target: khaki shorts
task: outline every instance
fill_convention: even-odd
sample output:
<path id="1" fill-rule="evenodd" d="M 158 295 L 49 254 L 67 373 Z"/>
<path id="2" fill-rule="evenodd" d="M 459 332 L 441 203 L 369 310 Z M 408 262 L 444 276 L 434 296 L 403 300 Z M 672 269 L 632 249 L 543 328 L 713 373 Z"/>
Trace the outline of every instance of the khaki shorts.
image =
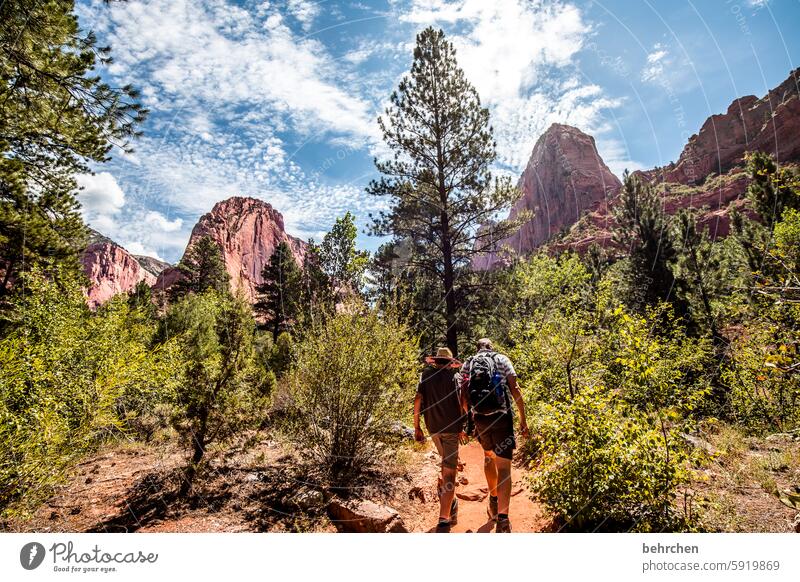
<path id="1" fill-rule="evenodd" d="M 441 464 L 442 468 L 457 469 L 459 446 L 459 433 L 436 433 L 431 435 L 431 439 L 436 447 L 437 450 L 442 459 Z"/>

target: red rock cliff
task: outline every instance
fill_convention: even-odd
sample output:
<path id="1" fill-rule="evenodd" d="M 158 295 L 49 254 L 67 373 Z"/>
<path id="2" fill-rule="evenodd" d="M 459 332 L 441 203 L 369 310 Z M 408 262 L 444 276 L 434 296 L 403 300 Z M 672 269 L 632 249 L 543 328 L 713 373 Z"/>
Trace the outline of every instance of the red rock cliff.
<path id="1" fill-rule="evenodd" d="M 619 190 L 621 183 L 611 172 L 599 155 L 593 138 L 574 127 L 554 123 L 536 142 L 526 168 L 520 178 L 518 185 L 522 195 L 509 214 L 512 219 L 525 210 L 533 211 L 533 218 L 521 227 L 519 231 L 507 239 L 498 242 L 496 248 L 510 247 L 516 254 L 525 254 L 540 246 L 552 236 L 576 223 L 583 214 L 596 209 Z M 473 266 L 479 269 L 489 268 L 499 259 L 495 252 L 475 259 Z"/>
<path id="2" fill-rule="evenodd" d="M 774 155 L 779 162 L 795 161 L 800 158 L 800 69 L 793 70 L 787 79 L 760 99 L 753 95 L 742 97 L 733 101 L 724 114 L 713 115 L 706 120 L 698 133 L 690 137 L 677 162 L 664 168 L 657 168 L 641 174 L 649 180 L 660 179 L 666 182 L 686 184 L 700 184 L 710 175 L 726 173 L 735 166 L 742 164 L 746 151 L 761 151 Z"/>
<path id="3" fill-rule="evenodd" d="M 89 280 L 90 284 L 86 292 L 88 302 L 91 308 L 95 308 L 117 294 L 127 292 L 133 289 L 141 280 L 152 286 L 157 280 L 152 274 L 142 268 L 137 260 L 123 248 L 108 240 L 101 240 L 88 245 L 81 258 L 84 272 Z"/>
<path id="4" fill-rule="evenodd" d="M 198 239 L 206 235 L 211 236 L 221 248 L 226 269 L 230 276 L 232 291 L 237 292 L 241 290 L 246 298 L 253 302 L 256 296 L 255 287 L 263 282 L 261 275 L 262 269 L 268 262 L 276 247 L 284 240 L 288 243 L 297 261 L 301 264 L 307 243 L 286 233 L 282 215 L 269 204 L 261 200 L 248 197 L 233 197 L 216 204 L 210 212 L 202 216 L 193 229 L 187 248 L 191 247 Z M 175 282 L 179 275 L 175 268 L 168 268 L 161 272 L 156 283 L 156 289 L 166 289 Z"/>

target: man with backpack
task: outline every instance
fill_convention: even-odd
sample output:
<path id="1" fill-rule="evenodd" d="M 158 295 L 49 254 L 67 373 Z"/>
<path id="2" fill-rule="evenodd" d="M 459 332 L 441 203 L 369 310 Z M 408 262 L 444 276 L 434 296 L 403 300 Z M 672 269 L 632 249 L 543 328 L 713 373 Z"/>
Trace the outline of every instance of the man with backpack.
<path id="1" fill-rule="evenodd" d="M 424 442 L 425 437 L 420 425 L 420 414 L 424 417 L 426 427 L 441 458 L 441 475 L 439 479 L 438 490 L 440 501 L 440 516 L 436 531 L 440 533 L 448 533 L 451 526 L 457 523 L 458 502 L 455 496 L 455 484 L 459 452 L 459 441 L 466 442 L 467 438 L 463 431 L 466 409 L 462 409 L 462 403 L 459 392 L 458 375 L 461 364 L 448 348 L 439 348 L 436 355 L 425 360 L 428 365 L 422 372 L 414 402 L 414 416 L 415 438 L 418 442 Z"/>
<path id="2" fill-rule="evenodd" d="M 511 493 L 511 461 L 516 444 L 513 425 L 513 412 L 510 399 L 514 399 L 520 415 L 520 432 L 525 437 L 529 436 L 523 399 L 518 387 L 516 375 L 513 365 L 508 357 L 494 351 L 491 340 L 482 337 L 477 344 L 477 353 L 466 361 L 461 368 L 461 385 L 462 407 L 469 409 L 474 423 L 475 433 L 484 451 L 484 469 L 490 494 L 487 512 L 490 518 L 496 522 L 495 532 L 508 533 L 512 530 L 508 516 Z"/>

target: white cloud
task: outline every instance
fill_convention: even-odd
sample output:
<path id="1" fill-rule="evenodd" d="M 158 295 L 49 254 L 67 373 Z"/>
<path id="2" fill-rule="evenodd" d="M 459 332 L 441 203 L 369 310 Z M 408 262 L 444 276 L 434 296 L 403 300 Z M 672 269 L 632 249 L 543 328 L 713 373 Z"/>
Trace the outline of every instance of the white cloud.
<path id="1" fill-rule="evenodd" d="M 145 222 L 165 232 L 174 232 L 180 230 L 183 224 L 183 219 L 179 218 L 169 221 L 164 215 L 157 211 L 148 211 L 145 216 Z"/>
<path id="2" fill-rule="evenodd" d="M 497 0 L 489 3 L 484 0 L 412 0 L 411 7 L 400 19 L 419 25 L 449 25 L 448 36 L 456 47 L 459 64 L 478 91 L 483 102 L 489 106 L 498 147 L 498 161 L 502 168 L 517 172 L 523 169 L 539 136 L 554 122 L 572 125 L 594 135 L 607 130 L 605 111 L 618 107 L 622 102 L 607 97 L 599 86 L 584 79 L 578 68 L 577 57 L 593 29 L 574 4 L 550 0 Z"/>
<path id="3" fill-rule="evenodd" d="M 290 13 L 300 22 L 303 29 L 308 31 L 319 13 L 319 2 L 307 0 L 288 0 L 287 8 Z"/>
<path id="4" fill-rule="evenodd" d="M 77 197 L 81 205 L 81 210 L 83 217 L 87 224 L 104 234 L 113 231 L 116 226 L 116 217 L 125 205 L 126 196 L 113 175 L 108 172 L 100 172 L 95 174 L 80 174 L 75 176 L 79 189 Z"/>
<path id="5" fill-rule="evenodd" d="M 214 112 L 224 117 L 235 115 L 232 111 L 241 106 L 257 107 L 302 126 L 310 117 L 316 129 L 368 137 L 375 133 L 372 111 L 368 102 L 336 86 L 339 69 L 320 42 L 312 38 L 300 38 L 294 34 L 281 14 L 268 6 L 252 12 L 224 0 L 154 0 L 146 4 L 139 2 L 115 3 L 103 10 L 80 9 L 81 19 L 106 38 L 114 48 L 115 63 L 109 71 L 121 80 L 141 86 L 145 104 L 161 111 L 184 108 Z M 307 1 L 294 1 L 284 8 L 305 26 L 311 23 L 318 10 L 317 5 Z"/>
<path id="6" fill-rule="evenodd" d="M 116 214 L 125 204 L 125 195 L 114 177 L 108 172 L 100 172 L 95 174 L 81 174 L 76 176 L 76 180 L 80 189 L 78 196 L 84 212 L 88 214 L 101 214 L 105 215 Z"/>
<path id="7" fill-rule="evenodd" d="M 165 260 L 161 257 L 160 257 L 158 253 L 152 249 L 146 248 L 138 241 L 134 241 L 124 246 L 128 252 L 134 255 L 147 256 L 154 258 L 161 261 Z"/>
<path id="8" fill-rule="evenodd" d="M 641 73 L 641 80 L 644 82 L 654 82 L 659 83 L 664 81 L 665 66 L 672 66 L 672 59 L 667 51 L 662 45 L 657 43 L 646 57 L 646 64 Z"/>

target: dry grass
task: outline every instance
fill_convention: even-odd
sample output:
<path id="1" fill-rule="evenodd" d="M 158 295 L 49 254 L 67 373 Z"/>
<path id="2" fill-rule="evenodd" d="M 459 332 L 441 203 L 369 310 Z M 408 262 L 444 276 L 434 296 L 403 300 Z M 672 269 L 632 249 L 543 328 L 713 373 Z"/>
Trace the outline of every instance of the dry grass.
<path id="1" fill-rule="evenodd" d="M 704 513 L 703 521 L 705 528 L 711 531 L 738 532 L 782 532 L 793 531 L 792 526 L 798 512 L 782 504 L 777 497 L 777 492 L 800 484 L 800 442 L 787 436 L 777 436 L 762 438 L 746 436 L 735 427 L 720 425 L 707 436 L 716 453 L 702 472 L 703 478 L 697 482 L 698 497 L 703 499 Z"/>

